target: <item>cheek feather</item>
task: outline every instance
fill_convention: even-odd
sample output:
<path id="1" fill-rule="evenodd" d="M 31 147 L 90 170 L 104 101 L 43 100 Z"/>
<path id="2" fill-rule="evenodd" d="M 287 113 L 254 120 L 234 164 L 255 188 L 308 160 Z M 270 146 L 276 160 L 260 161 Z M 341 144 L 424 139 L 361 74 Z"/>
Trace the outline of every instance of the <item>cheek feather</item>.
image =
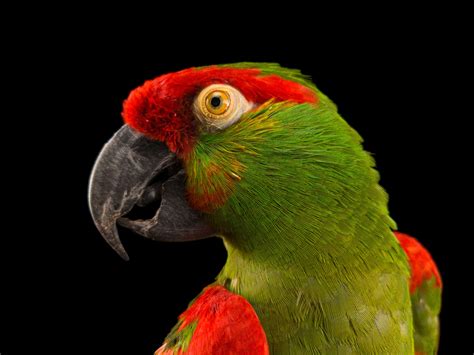
<path id="1" fill-rule="evenodd" d="M 211 162 L 205 165 L 195 166 L 194 169 L 188 166 L 187 171 L 188 173 L 187 196 L 190 206 L 197 210 L 209 213 L 224 205 L 228 199 L 234 192 L 236 183 L 241 180 L 241 175 L 245 167 L 239 162 L 235 160 L 228 164 L 225 163 L 221 165 Z"/>

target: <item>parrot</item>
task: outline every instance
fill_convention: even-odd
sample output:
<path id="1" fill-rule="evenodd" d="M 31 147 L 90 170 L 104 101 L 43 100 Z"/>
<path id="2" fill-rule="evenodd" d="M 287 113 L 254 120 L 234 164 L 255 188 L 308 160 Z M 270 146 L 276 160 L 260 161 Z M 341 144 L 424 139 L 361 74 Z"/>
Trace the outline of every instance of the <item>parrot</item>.
<path id="1" fill-rule="evenodd" d="M 124 102 L 122 113 L 124 124 L 104 146 L 95 163 L 89 181 L 88 202 L 94 223 L 108 244 L 125 260 L 129 258 L 120 240 L 117 225 L 149 239 L 166 242 L 182 242 L 213 237 L 221 238 L 227 251 L 225 264 L 213 283 L 203 289 L 183 312 L 155 354 L 435 354 L 438 349 L 442 283 L 439 271 L 429 252 L 414 238 L 399 231 L 388 210 L 388 195 L 380 184 L 373 156 L 363 149 L 362 138 L 339 114 L 337 106 L 300 70 L 286 68 L 275 63 L 242 62 L 190 68 L 158 76 L 132 91 Z M 149 208 L 151 215 L 139 214 Z"/>

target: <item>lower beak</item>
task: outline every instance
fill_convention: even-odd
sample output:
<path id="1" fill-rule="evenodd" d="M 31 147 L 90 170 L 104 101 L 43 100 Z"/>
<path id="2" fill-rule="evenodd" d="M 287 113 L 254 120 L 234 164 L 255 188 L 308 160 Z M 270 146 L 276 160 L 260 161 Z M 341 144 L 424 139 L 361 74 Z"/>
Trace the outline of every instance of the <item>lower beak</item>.
<path id="1" fill-rule="evenodd" d="M 200 212 L 194 210 L 188 205 L 185 195 L 185 173 L 174 153 L 170 152 L 164 143 L 150 140 L 141 134 L 124 125 L 103 148 L 96 161 L 90 178 L 89 189 L 89 206 L 94 221 L 99 231 L 108 243 L 123 259 L 128 260 L 128 256 L 118 236 L 117 223 L 147 238 L 163 241 L 186 241 L 206 238 L 214 234 L 212 228 L 204 221 Z M 132 219 L 134 207 L 142 207 L 146 206 L 158 206 L 151 218 Z"/>

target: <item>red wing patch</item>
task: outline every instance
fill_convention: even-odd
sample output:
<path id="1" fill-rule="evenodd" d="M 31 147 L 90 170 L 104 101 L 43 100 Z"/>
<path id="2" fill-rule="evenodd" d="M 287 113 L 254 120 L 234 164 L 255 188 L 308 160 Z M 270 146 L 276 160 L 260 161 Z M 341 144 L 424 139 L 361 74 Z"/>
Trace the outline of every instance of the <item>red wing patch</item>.
<path id="1" fill-rule="evenodd" d="M 400 232 L 394 232 L 408 258 L 411 269 L 410 289 L 410 293 L 412 293 L 420 286 L 422 282 L 431 278 L 434 276 L 436 280 L 436 286 L 442 287 L 442 281 L 437 267 L 430 254 L 416 239 Z"/>
<path id="2" fill-rule="evenodd" d="M 269 354 L 267 339 L 258 317 L 250 303 L 240 296 L 232 293 L 221 286 L 212 286 L 205 289 L 202 293 L 179 318 L 180 322 L 178 333 L 194 323 L 196 324 L 187 348 L 183 351 L 178 348 L 164 344 L 155 354 L 191 354 L 195 355 L 202 354 L 260 354 L 265 355 Z"/>

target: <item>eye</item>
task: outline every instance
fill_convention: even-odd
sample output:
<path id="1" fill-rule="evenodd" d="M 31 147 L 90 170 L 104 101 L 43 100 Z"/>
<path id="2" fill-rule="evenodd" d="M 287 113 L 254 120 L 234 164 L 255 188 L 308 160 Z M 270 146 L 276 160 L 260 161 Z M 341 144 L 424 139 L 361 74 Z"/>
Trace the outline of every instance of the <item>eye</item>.
<path id="1" fill-rule="evenodd" d="M 212 131 L 226 128 L 240 119 L 243 114 L 253 107 L 245 98 L 242 93 L 235 88 L 229 85 L 219 84 L 213 84 L 202 90 L 194 101 L 194 112 L 200 121 L 204 124 L 207 129 Z"/>
<path id="2" fill-rule="evenodd" d="M 207 94 L 205 101 L 206 109 L 210 114 L 216 115 L 222 115 L 226 113 L 230 106 L 231 100 L 230 96 L 229 96 L 228 92 L 221 90 L 214 90 Z"/>

